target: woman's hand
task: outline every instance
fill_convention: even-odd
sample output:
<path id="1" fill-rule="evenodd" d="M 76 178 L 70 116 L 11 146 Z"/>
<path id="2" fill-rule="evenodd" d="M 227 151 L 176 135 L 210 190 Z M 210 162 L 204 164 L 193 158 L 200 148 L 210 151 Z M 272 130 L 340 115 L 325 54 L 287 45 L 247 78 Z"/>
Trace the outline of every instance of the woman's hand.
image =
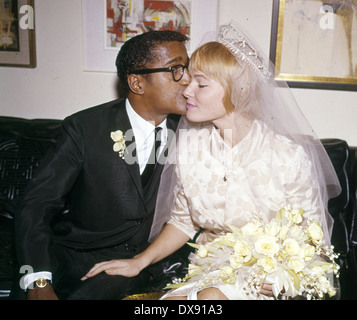
<path id="1" fill-rule="evenodd" d="M 162 231 L 156 240 L 145 250 L 131 259 L 114 260 L 98 263 L 93 266 L 85 276 L 80 279 L 83 281 L 102 272 L 106 272 L 109 275 L 119 275 L 127 277 L 133 277 L 137 275 L 145 268 L 149 265 L 157 262 L 170 255 L 184 245 L 191 238 L 171 224 L 168 224 Z"/>
<path id="2" fill-rule="evenodd" d="M 273 285 L 269 283 L 263 283 L 262 287 L 261 288 L 260 293 L 269 297 L 273 297 L 273 292 L 272 287 Z"/>
<path id="3" fill-rule="evenodd" d="M 114 260 L 98 263 L 93 266 L 85 276 L 80 279 L 83 281 L 100 273 L 103 272 L 107 273 L 109 275 L 119 275 L 127 277 L 133 277 L 139 274 L 142 269 L 139 262 L 137 258 L 134 257 L 133 259 Z"/>

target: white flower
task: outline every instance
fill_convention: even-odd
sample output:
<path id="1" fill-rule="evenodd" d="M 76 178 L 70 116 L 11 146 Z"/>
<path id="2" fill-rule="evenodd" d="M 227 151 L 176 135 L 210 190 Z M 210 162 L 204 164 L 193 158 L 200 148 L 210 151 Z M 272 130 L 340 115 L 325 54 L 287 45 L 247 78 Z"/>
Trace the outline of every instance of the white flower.
<path id="1" fill-rule="evenodd" d="M 248 223 L 244 225 L 241 229 L 242 233 L 247 236 L 257 234 L 262 232 L 262 229 L 260 224 L 255 222 L 248 222 Z"/>
<path id="2" fill-rule="evenodd" d="M 291 257 L 290 257 L 287 263 L 288 267 L 294 271 L 296 273 L 297 273 L 303 270 L 305 266 L 305 262 L 304 261 L 301 257 L 297 256 L 293 256 Z"/>
<path id="3" fill-rule="evenodd" d="M 300 252 L 300 247 L 298 243 L 295 239 L 291 238 L 287 238 L 283 243 L 283 247 L 287 255 L 291 256 L 298 255 Z"/>
<path id="4" fill-rule="evenodd" d="M 255 243 L 254 245 L 257 252 L 264 255 L 271 256 L 275 255 L 279 250 L 280 248 L 279 244 L 276 242 L 276 238 L 271 236 L 261 236 Z"/>
<path id="5" fill-rule="evenodd" d="M 308 244 L 303 244 L 301 247 L 300 251 L 299 256 L 306 261 L 310 261 L 313 257 L 315 254 L 315 247 Z"/>
<path id="6" fill-rule="evenodd" d="M 295 224 L 298 224 L 302 222 L 302 215 L 304 214 L 304 210 L 300 209 L 289 210 L 287 216 L 290 221 Z"/>
<path id="7" fill-rule="evenodd" d="M 289 233 L 289 228 L 286 226 L 282 226 L 278 234 L 278 236 L 280 240 L 284 240 L 286 238 L 288 231 Z"/>
<path id="8" fill-rule="evenodd" d="M 265 226 L 265 232 L 272 236 L 276 236 L 279 232 L 280 231 L 280 227 L 276 221 L 274 220 L 273 220 Z"/>
<path id="9" fill-rule="evenodd" d="M 278 270 L 278 264 L 276 259 L 272 257 L 267 256 L 258 259 L 257 262 L 258 265 L 263 268 L 264 272 L 269 273 L 270 273 L 274 272 Z"/>
<path id="10" fill-rule="evenodd" d="M 251 250 L 247 242 L 241 240 L 237 240 L 236 244 L 234 246 L 234 254 L 243 258 L 243 262 L 247 262 L 251 259 L 252 253 L 251 255 Z"/>
<path id="11" fill-rule="evenodd" d="M 234 283 L 235 281 L 234 269 L 230 266 L 225 266 L 220 268 L 220 276 L 226 284 L 227 283 Z"/>
<path id="12" fill-rule="evenodd" d="M 198 281 L 201 288 L 221 283 L 235 284 L 237 276 L 243 274 L 248 270 L 246 290 L 254 291 L 256 287 L 261 285 L 268 277 L 275 285 L 274 295 L 278 296 L 279 292 L 284 288 L 282 295 L 293 297 L 304 294 L 309 299 L 323 299 L 327 294 L 331 296 L 336 295 L 336 290 L 327 279 L 334 274 L 338 276 L 338 265 L 333 261 L 339 256 L 333 251 L 334 247 L 322 247 L 323 232 L 321 227 L 317 221 L 307 221 L 307 227 L 301 226 L 302 218 L 304 212 L 302 209 L 294 210 L 287 207 L 279 210 L 275 218 L 268 223 L 264 223 L 260 216 L 251 216 L 251 220 L 247 224 L 240 228 L 228 225 L 233 232 L 219 237 L 203 245 L 191 244 L 197 251 L 195 257 L 189 258 L 199 265 L 190 264 L 188 274 L 184 279 L 184 284 L 197 281 L 196 275 L 200 275 Z M 326 256 L 330 261 L 321 259 L 321 255 Z"/>
<path id="13" fill-rule="evenodd" d="M 322 240 L 323 236 L 323 232 L 320 225 L 317 221 L 313 221 L 306 227 L 306 231 L 309 238 L 316 244 L 320 244 Z"/>
<path id="14" fill-rule="evenodd" d="M 292 225 L 289 229 L 289 231 L 287 235 L 290 238 L 298 239 L 302 239 L 306 237 L 305 236 L 304 229 L 299 225 Z"/>
<path id="15" fill-rule="evenodd" d="M 233 254 L 235 255 L 231 255 L 229 259 L 230 265 L 233 269 L 237 269 L 241 267 L 242 267 L 242 266 L 244 262 L 244 261 L 243 257 L 240 255 Z"/>
<path id="16" fill-rule="evenodd" d="M 236 241 L 236 239 L 233 233 L 228 233 L 226 234 L 214 239 L 211 243 L 213 244 L 211 245 L 224 246 L 232 247 L 235 245 Z"/>
<path id="17" fill-rule="evenodd" d="M 115 143 L 113 146 L 113 148 L 114 152 L 118 152 L 120 158 L 124 159 L 124 153 L 126 149 L 125 138 L 122 131 L 120 130 L 118 130 L 114 132 L 111 132 L 111 138 Z"/>
<path id="18" fill-rule="evenodd" d="M 124 136 L 122 131 L 120 130 L 118 130 L 114 132 L 111 132 L 111 137 L 113 141 L 120 141 L 124 139 Z"/>
<path id="19" fill-rule="evenodd" d="M 201 273 L 203 272 L 202 268 L 199 266 L 197 266 L 193 264 L 189 264 L 189 267 L 187 277 L 191 277 Z"/>
<path id="20" fill-rule="evenodd" d="M 207 248 L 204 245 L 200 245 L 199 249 L 197 250 L 197 254 L 200 258 L 204 258 L 207 257 L 208 253 L 208 252 Z"/>

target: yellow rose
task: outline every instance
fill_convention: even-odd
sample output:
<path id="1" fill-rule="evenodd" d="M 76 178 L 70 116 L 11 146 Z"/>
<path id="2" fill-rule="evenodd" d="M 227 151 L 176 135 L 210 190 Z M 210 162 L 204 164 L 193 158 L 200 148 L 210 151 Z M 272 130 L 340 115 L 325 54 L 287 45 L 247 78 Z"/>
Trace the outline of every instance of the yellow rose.
<path id="1" fill-rule="evenodd" d="M 244 262 L 244 260 L 242 256 L 238 255 L 231 255 L 229 259 L 230 265 L 233 269 L 237 269 L 241 267 L 242 267 L 242 266 Z"/>
<path id="2" fill-rule="evenodd" d="M 268 256 L 272 256 L 276 254 L 279 250 L 279 245 L 276 241 L 276 238 L 271 236 L 261 236 L 255 243 L 255 249 L 258 253 L 263 254 Z"/>
<path id="3" fill-rule="evenodd" d="M 284 248 L 287 255 L 291 256 L 298 255 L 300 251 L 300 247 L 298 243 L 295 239 L 289 238 L 283 242 L 283 248 Z"/>
<path id="4" fill-rule="evenodd" d="M 293 209 L 295 210 L 288 211 L 288 212 L 287 216 L 290 221 L 295 224 L 298 224 L 302 222 L 302 215 L 304 214 L 304 210 L 300 209 Z"/>
<path id="5" fill-rule="evenodd" d="M 303 270 L 305 266 L 305 262 L 304 261 L 301 257 L 297 256 L 293 256 L 291 257 L 290 257 L 287 263 L 288 267 L 294 271 L 296 273 L 297 273 Z"/>
<path id="6" fill-rule="evenodd" d="M 310 261 L 313 257 L 315 254 L 315 247 L 308 244 L 303 244 L 301 247 L 299 255 L 302 258 L 306 261 Z"/>
<path id="7" fill-rule="evenodd" d="M 118 130 L 114 132 L 111 132 L 111 137 L 113 141 L 119 141 L 124 139 L 124 136 L 122 131 L 120 130 Z"/>
<path id="8" fill-rule="evenodd" d="M 320 243 L 322 240 L 323 236 L 323 232 L 320 225 L 317 221 L 315 221 L 311 223 L 306 227 L 307 234 L 310 239 L 315 243 Z"/>
<path id="9" fill-rule="evenodd" d="M 223 282 L 231 284 L 235 283 L 235 280 L 236 278 L 234 273 L 234 269 L 230 266 L 225 266 L 220 268 L 220 276 L 223 280 Z"/>
<path id="10" fill-rule="evenodd" d="M 125 142 L 123 141 L 118 141 L 120 142 L 116 142 L 113 146 L 113 148 L 114 152 L 118 152 L 124 149 L 125 149 Z"/>
<path id="11" fill-rule="evenodd" d="M 269 273 L 270 273 L 274 272 L 278 270 L 278 264 L 275 258 L 271 257 L 262 257 L 257 260 L 257 264 L 261 267 L 263 268 L 264 272 Z"/>

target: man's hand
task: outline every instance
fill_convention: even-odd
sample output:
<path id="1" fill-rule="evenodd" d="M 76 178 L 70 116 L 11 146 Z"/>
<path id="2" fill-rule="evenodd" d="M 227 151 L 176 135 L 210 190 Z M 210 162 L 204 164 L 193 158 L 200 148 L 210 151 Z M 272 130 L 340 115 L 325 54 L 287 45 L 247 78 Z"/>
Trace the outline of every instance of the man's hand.
<path id="1" fill-rule="evenodd" d="M 116 260 L 108 261 L 99 263 L 93 266 L 93 268 L 83 277 L 80 279 L 83 281 L 91 277 L 93 277 L 102 272 L 104 272 L 110 275 L 119 275 L 127 277 L 133 277 L 139 274 L 142 269 L 143 269 L 138 261 L 135 257 L 131 259 Z"/>
<path id="2" fill-rule="evenodd" d="M 28 300 L 59 300 L 56 294 L 55 293 L 53 288 L 51 284 L 47 284 L 44 288 L 35 287 L 35 288 L 29 290 L 28 295 Z"/>

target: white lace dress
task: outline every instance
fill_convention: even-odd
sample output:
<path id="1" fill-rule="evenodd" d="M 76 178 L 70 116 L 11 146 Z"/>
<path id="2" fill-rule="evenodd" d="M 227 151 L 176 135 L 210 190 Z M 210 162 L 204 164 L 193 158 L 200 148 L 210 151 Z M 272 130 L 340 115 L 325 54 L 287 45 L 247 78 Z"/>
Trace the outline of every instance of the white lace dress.
<path id="1" fill-rule="evenodd" d="M 237 145 L 231 148 L 226 145 L 214 127 L 205 133 L 199 150 L 193 150 L 180 145 L 180 157 L 187 157 L 184 162 L 177 166 L 178 183 L 176 187 L 178 192 L 172 215 L 169 222 L 188 235 L 193 238 L 200 228 L 204 229 L 197 238 L 197 243 L 203 244 L 223 234 L 230 232 L 227 223 L 240 228 L 249 221 L 249 212 L 255 212 L 262 215 L 264 222 L 270 221 L 283 206 L 302 207 L 306 211 L 304 218 L 308 217 L 319 220 L 320 212 L 318 193 L 317 187 L 312 176 L 312 170 L 311 163 L 303 149 L 284 137 L 275 134 L 259 121 L 255 121 L 248 135 Z M 210 285 L 218 288 L 230 299 L 252 299 L 257 297 L 248 295 L 242 289 L 246 283 L 250 267 L 245 267 L 241 271 L 234 284 Z M 162 298 L 175 295 L 186 296 L 190 299 L 195 299 L 198 291 L 203 289 L 192 284 L 170 291 Z M 268 299 L 268 297 L 261 295 L 260 299 Z"/>

